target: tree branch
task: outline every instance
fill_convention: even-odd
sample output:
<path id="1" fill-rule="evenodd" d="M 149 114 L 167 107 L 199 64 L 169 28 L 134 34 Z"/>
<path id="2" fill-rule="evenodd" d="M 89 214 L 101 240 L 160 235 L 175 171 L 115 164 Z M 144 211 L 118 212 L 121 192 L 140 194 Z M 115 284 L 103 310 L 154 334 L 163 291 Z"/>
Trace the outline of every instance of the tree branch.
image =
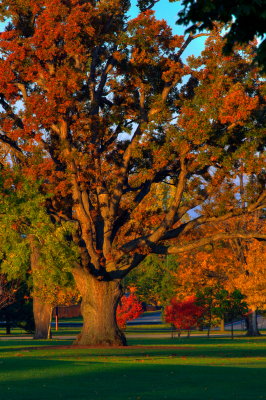
<path id="1" fill-rule="evenodd" d="M 237 232 L 235 233 L 221 233 L 214 235 L 210 237 L 204 238 L 182 245 L 172 246 L 167 248 L 165 247 L 166 251 L 165 253 L 161 253 L 161 252 L 158 254 L 176 254 L 193 250 L 202 247 L 216 241 L 233 239 L 237 238 L 246 240 L 251 239 L 256 239 L 266 241 L 266 234 L 261 233 L 257 232 L 243 233 L 245 232 Z"/>
<path id="2" fill-rule="evenodd" d="M 209 36 L 209 34 L 202 33 L 200 34 L 194 35 L 190 34 L 183 44 L 180 49 L 177 53 L 174 58 L 175 61 L 180 63 L 183 67 L 183 65 L 181 58 L 181 57 L 183 53 L 186 49 L 192 40 L 193 40 L 198 37 L 203 36 Z M 170 92 L 173 88 L 178 82 L 180 78 L 179 76 L 171 82 L 169 82 L 165 83 L 164 87 L 161 94 L 162 100 L 164 104 Z M 151 109 L 149 113 L 148 114 L 149 118 L 160 111 L 160 108 L 156 107 L 152 109 Z"/>
<path id="3" fill-rule="evenodd" d="M 132 152 L 136 144 L 137 138 L 141 135 L 141 131 L 140 124 L 139 124 L 135 131 L 132 139 L 125 151 L 123 156 L 123 160 L 121 168 L 121 173 L 118 179 L 117 185 L 113 191 L 113 194 L 110 203 L 110 214 L 113 218 L 115 216 L 117 208 L 120 202 L 122 194 L 123 194 L 123 188 L 125 180 L 127 175 L 128 169 L 132 154 Z"/>
<path id="4" fill-rule="evenodd" d="M 9 117 L 14 120 L 18 127 L 22 129 L 24 128 L 24 125 L 21 119 L 13 112 L 12 107 L 8 104 L 4 98 L 3 94 L 0 93 L 0 104 L 6 112 Z"/>
<path id="5" fill-rule="evenodd" d="M 7 136 L 3 134 L 0 134 L 0 141 L 9 146 L 16 154 L 20 159 L 22 155 L 24 159 L 23 153 L 19 146 L 17 145 L 16 141 L 15 141 L 11 139 Z"/>
<path id="6" fill-rule="evenodd" d="M 175 220 L 176 215 L 181 202 L 186 182 L 187 170 L 184 159 L 184 157 L 181 157 L 180 162 L 180 168 L 181 168 L 175 193 L 172 203 L 164 219 L 160 225 L 150 237 L 149 240 L 152 242 L 157 242 L 168 229 L 171 228 Z"/>

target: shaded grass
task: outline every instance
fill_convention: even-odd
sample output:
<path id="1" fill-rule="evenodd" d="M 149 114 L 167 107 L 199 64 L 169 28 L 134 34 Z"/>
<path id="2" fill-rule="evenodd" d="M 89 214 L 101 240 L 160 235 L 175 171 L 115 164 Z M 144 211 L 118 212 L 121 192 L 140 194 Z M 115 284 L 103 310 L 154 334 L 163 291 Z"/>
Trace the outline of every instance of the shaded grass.
<path id="1" fill-rule="evenodd" d="M 52 397 L 69 400 L 138 400 L 142 399 L 153 400 L 171 399 L 176 400 L 251 400 L 266 399 L 265 389 L 266 375 L 266 337 L 253 338 L 238 338 L 233 341 L 227 338 L 193 338 L 188 339 L 129 339 L 129 345 L 140 347 L 90 349 L 72 348 L 65 349 L 57 346 L 68 345 L 72 342 L 63 340 L 43 341 L 22 340 L 21 341 L 0 341 L 0 388 L 1 398 L 11 400 L 31 400 L 35 399 L 46 400 Z"/>

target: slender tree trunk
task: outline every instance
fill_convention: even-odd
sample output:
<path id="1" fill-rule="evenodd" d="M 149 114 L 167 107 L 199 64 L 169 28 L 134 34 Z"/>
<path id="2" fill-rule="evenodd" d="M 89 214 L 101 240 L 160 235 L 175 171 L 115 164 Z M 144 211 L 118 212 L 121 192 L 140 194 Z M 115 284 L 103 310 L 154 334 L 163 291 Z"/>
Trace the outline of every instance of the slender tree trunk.
<path id="1" fill-rule="evenodd" d="M 47 339 L 51 338 L 51 324 L 52 308 L 51 304 L 45 303 L 40 299 L 34 295 L 33 300 L 33 311 L 34 315 L 35 327 L 34 339 Z"/>
<path id="2" fill-rule="evenodd" d="M 31 268 L 33 279 L 33 311 L 34 315 L 35 327 L 34 339 L 47 339 L 51 338 L 51 328 L 52 306 L 50 303 L 45 303 L 41 298 L 37 297 L 38 292 L 38 288 L 40 288 L 41 282 L 39 282 L 38 275 L 39 271 L 43 268 L 40 262 L 40 257 L 39 246 L 37 241 L 34 235 L 29 235 L 30 244 L 31 252 Z"/>
<path id="3" fill-rule="evenodd" d="M 122 296 L 122 288 L 119 280 L 110 281 L 98 280 L 87 272 L 80 268 L 73 271 L 73 274 L 78 288 L 82 296 L 81 311 L 83 318 L 83 327 L 74 344 L 93 346 L 126 346 L 126 339 L 124 334 L 119 328 L 116 321 L 116 311 L 119 301 Z"/>
<path id="4" fill-rule="evenodd" d="M 175 327 L 172 323 L 171 326 L 171 338 L 174 339 L 175 335 L 176 328 Z"/>
<path id="5" fill-rule="evenodd" d="M 260 333 L 258 328 L 257 319 L 257 312 L 254 308 L 251 313 L 250 312 L 246 318 L 247 326 L 247 332 L 246 336 L 260 336 Z"/>
<path id="6" fill-rule="evenodd" d="M 234 324 L 232 320 L 231 325 L 231 339 L 235 338 L 234 337 Z"/>
<path id="7" fill-rule="evenodd" d="M 11 323 L 8 316 L 6 316 L 6 321 L 5 325 L 6 331 L 6 335 L 10 335 L 11 333 Z"/>
<path id="8" fill-rule="evenodd" d="M 208 327 L 207 334 L 208 339 L 210 336 L 210 332 L 212 324 L 212 315 L 210 312 L 209 319 Z"/>
<path id="9" fill-rule="evenodd" d="M 58 331 L 59 325 L 59 319 L 58 306 L 56 306 L 55 309 L 55 330 Z"/>
<path id="10" fill-rule="evenodd" d="M 225 324 L 224 319 L 223 317 L 220 321 L 220 331 L 223 332 L 225 331 Z"/>
<path id="11" fill-rule="evenodd" d="M 210 335 L 210 326 L 209 324 L 207 331 L 207 336 L 209 339 Z"/>

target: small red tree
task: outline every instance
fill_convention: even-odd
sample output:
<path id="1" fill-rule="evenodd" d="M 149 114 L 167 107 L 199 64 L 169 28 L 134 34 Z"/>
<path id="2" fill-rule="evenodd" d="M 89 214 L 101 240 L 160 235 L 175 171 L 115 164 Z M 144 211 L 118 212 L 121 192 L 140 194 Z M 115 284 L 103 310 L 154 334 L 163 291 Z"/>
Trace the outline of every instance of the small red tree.
<path id="1" fill-rule="evenodd" d="M 178 301 L 175 297 L 171 299 L 171 304 L 165 308 L 165 321 L 172 324 L 178 331 L 178 337 L 180 337 L 182 328 L 188 330 L 188 337 L 189 335 L 190 329 L 198 323 L 204 312 L 204 308 L 196 304 L 196 300 L 195 296 L 191 296 L 182 301 Z"/>
<path id="2" fill-rule="evenodd" d="M 136 319 L 139 315 L 140 316 L 143 312 L 142 306 L 137 297 L 134 293 L 130 293 L 130 295 L 128 296 L 123 296 L 121 299 L 120 303 L 117 308 L 116 315 L 117 322 L 120 328 L 125 328 L 126 326 L 127 321 Z"/>

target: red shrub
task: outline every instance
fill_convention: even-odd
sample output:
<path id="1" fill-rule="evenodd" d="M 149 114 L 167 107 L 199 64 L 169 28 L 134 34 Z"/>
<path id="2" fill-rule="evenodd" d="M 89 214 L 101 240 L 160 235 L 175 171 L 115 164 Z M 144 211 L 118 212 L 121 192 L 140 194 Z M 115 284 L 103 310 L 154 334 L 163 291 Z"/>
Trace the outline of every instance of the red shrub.
<path id="1" fill-rule="evenodd" d="M 116 314 L 117 322 L 120 328 L 125 328 L 127 321 L 136 319 L 137 317 L 143 313 L 142 306 L 140 302 L 138 301 L 137 296 L 133 293 L 132 293 L 128 296 L 123 296 L 119 305 L 118 306 Z"/>
<path id="2" fill-rule="evenodd" d="M 171 305 L 167 306 L 165 310 L 165 321 L 174 325 L 177 330 L 181 330 L 184 329 L 189 330 L 197 324 L 204 313 L 204 309 L 196 304 L 194 295 L 182 301 L 177 301 L 174 297 L 171 301 Z"/>

